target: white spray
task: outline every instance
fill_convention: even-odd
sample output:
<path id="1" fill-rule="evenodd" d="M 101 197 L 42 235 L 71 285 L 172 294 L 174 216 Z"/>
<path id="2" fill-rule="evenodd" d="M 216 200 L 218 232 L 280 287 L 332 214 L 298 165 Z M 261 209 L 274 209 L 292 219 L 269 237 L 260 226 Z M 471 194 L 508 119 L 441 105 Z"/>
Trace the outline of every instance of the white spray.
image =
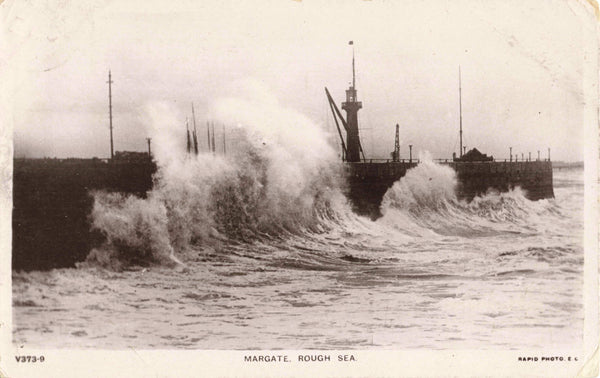
<path id="1" fill-rule="evenodd" d="M 162 263 L 175 260 L 175 254 L 183 253 L 192 245 L 201 245 L 225 238 L 243 240 L 309 228 L 320 222 L 320 214 L 328 212 L 335 197 L 339 199 L 341 176 L 340 165 L 323 129 L 298 112 L 280 105 L 266 89 L 255 82 L 247 81 L 236 85 L 237 95 L 216 100 L 210 116 L 237 128 L 231 132 L 239 138 L 236 149 L 226 157 L 206 153 L 186 155 L 176 111 L 164 103 L 147 104 L 143 114 L 153 130 L 154 149 L 159 168 L 153 189 L 145 199 L 100 193 L 96 194 L 92 216 L 94 228 L 106 235 L 106 246 L 90 254 L 88 260 L 110 265 L 116 259 L 121 264 L 146 262 L 151 263 Z"/>

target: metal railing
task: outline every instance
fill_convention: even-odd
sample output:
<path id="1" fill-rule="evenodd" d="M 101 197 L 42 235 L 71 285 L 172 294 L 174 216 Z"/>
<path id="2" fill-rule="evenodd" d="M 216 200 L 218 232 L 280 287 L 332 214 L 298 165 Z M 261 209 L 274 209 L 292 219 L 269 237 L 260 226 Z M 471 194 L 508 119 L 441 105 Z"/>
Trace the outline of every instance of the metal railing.
<path id="1" fill-rule="evenodd" d="M 452 163 L 456 162 L 475 163 L 481 164 L 486 163 L 496 163 L 500 162 L 509 163 L 527 163 L 544 162 L 548 162 L 548 159 L 539 159 L 541 160 L 534 159 L 530 160 L 526 159 L 524 160 L 518 160 L 512 159 L 512 162 L 509 158 L 503 159 L 497 159 L 486 161 L 455 161 L 451 158 L 447 159 L 437 158 L 432 160 L 437 163 Z M 389 159 L 363 159 L 357 163 L 408 163 L 406 164 L 418 163 L 422 162 L 418 159 L 401 159 L 397 160 Z"/>
<path id="2" fill-rule="evenodd" d="M 512 163 L 516 162 L 521 163 L 547 162 L 551 160 L 548 159 L 541 159 L 539 160 L 535 159 L 529 160 L 527 159 L 523 160 L 519 159 L 519 160 L 514 159 L 510 160 L 509 158 L 505 158 L 503 159 L 495 159 L 488 161 L 457 161 L 457 162 L 480 163 L 503 162 L 508 163 Z M 455 161 L 452 159 L 445 159 L 437 158 L 432 160 L 435 162 L 442 163 L 451 163 Z"/>
<path id="3" fill-rule="evenodd" d="M 414 163 L 420 163 L 420 159 L 400 159 L 395 161 L 392 159 L 363 159 L 360 161 L 355 163 L 405 163 L 409 164 Z"/>

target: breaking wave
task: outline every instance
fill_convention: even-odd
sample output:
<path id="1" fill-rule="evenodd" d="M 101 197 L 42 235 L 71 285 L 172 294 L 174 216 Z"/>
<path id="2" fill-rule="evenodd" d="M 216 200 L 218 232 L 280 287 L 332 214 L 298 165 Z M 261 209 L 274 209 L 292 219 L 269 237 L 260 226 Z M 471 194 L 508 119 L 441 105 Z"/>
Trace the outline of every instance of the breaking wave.
<path id="1" fill-rule="evenodd" d="M 104 235 L 104 244 L 90 252 L 86 263 L 117 269 L 135 265 L 151 265 L 182 266 L 188 256 L 199 249 L 209 249 L 227 242 L 230 246 L 251 243 L 271 244 L 280 247 L 287 241 L 294 245 L 322 244 L 327 246 L 316 250 L 339 254 L 346 261 L 368 261 L 378 245 L 387 248 L 394 242 L 398 251 L 413 241 L 429 244 L 439 238 L 469 238 L 511 234 L 532 235 L 547 232 L 560 232 L 565 212 L 555 200 L 528 201 L 519 187 L 504 194 L 491 192 L 467 202 L 456 197 L 457 178 L 452 168 L 436 164 L 427 156 L 421 156 L 421 163 L 409 171 L 385 193 L 381 206 L 382 218 L 372 221 L 354 214 L 344 195 L 345 182 L 342 167 L 322 128 L 293 110 L 283 107 L 266 93 L 248 100 L 241 98 L 223 98 L 214 107 L 214 116 L 238 127 L 232 131 L 237 141 L 235 151 L 226 157 L 209 153 L 186 155 L 179 133 L 161 135 L 155 139 L 167 141 L 155 151 L 159 169 L 154 178 L 154 186 L 145 199 L 114 193 L 96 192 L 91 219 L 93 228 Z M 152 104 L 145 110 L 150 122 L 157 125 L 175 124 L 173 110 L 163 104 Z M 157 132 L 171 133 L 157 126 Z M 347 248 L 346 252 L 338 251 L 340 245 Z M 352 235 L 364 235 L 353 241 Z"/>
<path id="2" fill-rule="evenodd" d="M 432 232 L 444 236 L 452 235 L 466 237 L 490 236 L 510 232 L 525 234 L 539 232 L 550 228 L 563 218 L 563 210 L 554 199 L 531 201 L 527 199 L 523 190 L 518 187 L 506 192 L 501 193 L 494 191 L 476 197 L 470 202 L 458 199 L 456 192 L 457 180 L 455 172 L 449 167 L 434 163 L 429 156 L 425 155 L 418 166 L 408 171 L 405 177 L 395 183 L 384 195 L 381 208 L 383 216 L 380 222 L 414 234 L 430 236 Z"/>
<path id="3" fill-rule="evenodd" d="M 198 155 L 189 155 L 168 135 L 161 135 L 161 139 L 172 140 L 156 152 L 159 168 L 155 176 L 153 189 L 145 199 L 114 193 L 96 192 L 91 216 L 93 229 L 100 231 L 105 237 L 105 243 L 90 253 L 86 261 L 117 269 L 128 265 L 169 264 L 181 264 L 176 255 L 184 254 L 189 247 L 207 245 L 220 241 L 248 242 L 260 239 L 278 238 L 307 231 L 324 231 L 329 223 L 325 220 L 336 218 L 335 211 L 350 212 L 340 189 L 343 181 L 341 167 L 332 148 L 327 144 L 328 136 L 320 127 L 293 110 L 282 107 L 273 98 L 263 95 L 257 101 L 226 97 L 215 104 L 214 114 L 228 124 L 239 125 L 233 132 L 237 142 L 235 152 L 227 157 L 206 152 Z M 173 116 L 173 111 L 163 104 L 154 104 L 145 111 L 154 123 L 161 124 Z"/>

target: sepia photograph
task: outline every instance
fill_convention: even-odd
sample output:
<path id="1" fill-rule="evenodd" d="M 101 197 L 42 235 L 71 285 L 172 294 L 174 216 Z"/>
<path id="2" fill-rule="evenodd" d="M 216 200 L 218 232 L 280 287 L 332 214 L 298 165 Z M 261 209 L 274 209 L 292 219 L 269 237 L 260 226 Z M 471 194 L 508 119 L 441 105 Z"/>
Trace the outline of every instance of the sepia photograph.
<path id="1" fill-rule="evenodd" d="M 598 4 L 592 0 L 510 1 L 367 0 L 151 1 L 5 1 L 0 4 L 1 24 L 2 129 L 0 139 L 1 196 L 0 375 L 13 377 L 60 376 L 594 376 L 598 374 Z"/>

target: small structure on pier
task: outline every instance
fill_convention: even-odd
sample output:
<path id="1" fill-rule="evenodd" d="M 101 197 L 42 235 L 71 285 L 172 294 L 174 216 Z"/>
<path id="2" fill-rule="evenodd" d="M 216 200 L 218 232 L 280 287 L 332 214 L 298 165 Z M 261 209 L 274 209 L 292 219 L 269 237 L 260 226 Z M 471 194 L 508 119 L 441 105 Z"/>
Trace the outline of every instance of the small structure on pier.
<path id="1" fill-rule="evenodd" d="M 472 162 L 479 161 L 477 162 L 486 161 L 492 161 L 494 160 L 493 156 L 487 156 L 487 155 L 480 152 L 477 148 L 473 148 L 459 158 L 454 157 L 453 161 L 458 162 Z"/>

